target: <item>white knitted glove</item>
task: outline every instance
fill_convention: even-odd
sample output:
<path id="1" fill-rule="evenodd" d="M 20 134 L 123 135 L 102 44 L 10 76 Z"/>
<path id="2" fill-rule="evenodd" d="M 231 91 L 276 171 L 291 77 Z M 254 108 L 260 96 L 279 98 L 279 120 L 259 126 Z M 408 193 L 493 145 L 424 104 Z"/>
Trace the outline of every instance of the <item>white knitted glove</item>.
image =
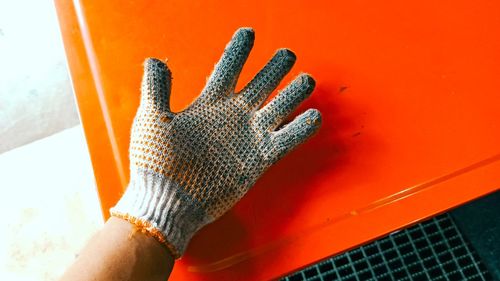
<path id="1" fill-rule="evenodd" d="M 266 169 L 313 134 L 319 128 L 321 121 L 320 113 L 314 109 L 308 110 L 283 127 L 276 130 L 284 120 L 313 90 L 315 82 L 308 74 L 301 74 L 269 103 L 261 109 L 262 104 L 295 63 L 295 55 L 287 49 L 280 49 L 262 70 L 238 93 L 234 92 L 237 79 L 253 45 L 254 33 L 252 29 L 242 28 L 237 31 L 227 46 L 221 59 L 216 66 L 200 96 L 184 111 L 176 113 L 170 111 L 169 105 L 171 74 L 165 63 L 156 59 L 147 59 L 144 66 L 141 102 L 132 127 L 130 150 L 130 183 L 124 195 L 111 211 L 112 215 L 126 219 L 167 246 L 177 259 L 183 254 L 193 234 L 202 227 L 218 218 L 232 207 L 253 185 Z"/>

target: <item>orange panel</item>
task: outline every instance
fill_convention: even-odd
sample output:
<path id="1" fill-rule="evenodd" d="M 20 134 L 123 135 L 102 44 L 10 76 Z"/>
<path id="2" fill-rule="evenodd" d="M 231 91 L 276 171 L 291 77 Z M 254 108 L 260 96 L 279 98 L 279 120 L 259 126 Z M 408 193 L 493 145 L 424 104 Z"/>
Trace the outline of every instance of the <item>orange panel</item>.
<path id="1" fill-rule="evenodd" d="M 500 78 L 500 2 L 496 1 L 315 1 L 95 1 L 68 1 L 56 0 L 56 4 L 76 96 L 95 172 L 104 214 L 118 200 L 128 180 L 128 157 L 129 129 L 138 104 L 142 64 L 145 57 L 167 58 L 174 75 L 172 109 L 181 111 L 199 94 L 210 72 L 232 34 L 239 26 L 253 26 L 256 32 L 255 46 L 243 71 L 238 87 L 249 81 L 279 47 L 290 47 L 298 56 L 297 64 L 282 86 L 301 71 L 308 71 L 318 80 L 315 94 L 300 108 L 317 107 L 324 114 L 324 126 L 316 137 L 269 170 L 243 200 L 230 212 L 195 236 L 185 256 L 177 262 L 172 276 L 172 280 L 259 280 L 273 278 L 496 190 L 500 188 Z"/>

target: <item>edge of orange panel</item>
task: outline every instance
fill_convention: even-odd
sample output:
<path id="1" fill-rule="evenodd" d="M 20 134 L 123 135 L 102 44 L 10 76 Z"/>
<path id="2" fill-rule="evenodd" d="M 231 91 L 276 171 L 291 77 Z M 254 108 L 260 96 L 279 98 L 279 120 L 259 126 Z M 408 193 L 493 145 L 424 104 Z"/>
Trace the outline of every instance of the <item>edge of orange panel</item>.
<path id="1" fill-rule="evenodd" d="M 231 280 L 239 277 L 233 275 L 237 270 L 226 271 L 246 263 L 252 263 L 253 258 L 260 256 L 259 266 L 267 266 L 284 267 L 288 268 L 287 273 L 307 266 L 328 257 L 358 246 L 359 245 L 374 240 L 391 232 L 414 224 L 479 197 L 498 190 L 500 186 L 500 154 L 498 154 L 463 168 L 411 187 L 336 217 L 298 233 L 250 250 L 246 252 L 239 253 L 210 264 L 190 265 L 182 265 L 183 269 L 191 273 L 192 278 L 201 278 L 200 273 L 214 276 L 206 279 Z M 279 271 L 269 275 L 258 272 L 255 277 L 261 279 L 270 279 L 287 274 Z M 332 240 L 332 245 L 318 245 L 317 241 Z M 351 232 L 343 232 L 342 229 L 356 229 L 358 234 L 353 236 Z M 304 265 L 303 260 L 315 260 Z M 422 206 L 420 202 L 428 202 L 427 206 Z M 384 217 L 386 221 L 380 222 L 379 217 Z M 414 210 L 410 214 L 404 210 Z M 179 277 L 174 268 L 174 276 Z M 454 192 L 459 188 L 461 192 Z"/>
<path id="2" fill-rule="evenodd" d="M 75 97 L 78 102 L 78 111 L 85 135 L 97 186 L 102 213 L 105 221 L 109 216 L 109 210 L 112 206 L 111 202 L 116 202 L 122 194 L 116 190 L 126 188 L 124 171 L 121 171 L 121 167 L 117 167 L 116 156 L 116 149 L 113 149 L 113 143 L 111 138 L 102 137 L 102 132 L 106 132 L 110 137 L 109 124 L 107 125 L 104 114 L 106 110 L 99 98 L 99 92 L 96 86 L 99 85 L 99 81 L 95 81 L 95 67 L 90 66 L 87 47 L 82 36 L 82 31 L 78 19 L 77 11 L 72 1 L 65 1 L 57 0 L 53 2 L 57 12 L 57 15 L 67 60 L 68 69 L 70 73 L 71 82 Z"/>

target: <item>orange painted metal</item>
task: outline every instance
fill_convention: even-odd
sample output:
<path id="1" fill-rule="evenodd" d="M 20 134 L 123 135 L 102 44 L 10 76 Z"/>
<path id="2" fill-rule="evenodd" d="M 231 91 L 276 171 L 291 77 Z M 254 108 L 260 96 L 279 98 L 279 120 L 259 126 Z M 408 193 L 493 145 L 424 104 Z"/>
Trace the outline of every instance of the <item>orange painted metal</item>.
<path id="1" fill-rule="evenodd" d="M 198 95 L 232 33 L 240 26 L 252 26 L 256 31 L 256 43 L 239 81 L 239 88 L 247 82 L 279 47 L 290 47 L 298 56 L 297 64 L 282 86 L 301 71 L 307 71 L 317 79 L 317 90 L 301 108 L 316 107 L 324 114 L 324 126 L 317 136 L 271 169 L 233 210 L 195 236 L 185 256 L 177 262 L 172 276 L 173 280 L 262 280 L 276 277 L 499 189 L 500 185 L 500 38 L 500 2 L 496 1 L 319 1 L 69 1 L 56 0 L 56 4 L 75 92 L 93 164 L 104 214 L 118 200 L 128 180 L 127 152 L 131 122 L 138 104 L 142 64 L 145 57 L 167 58 L 174 77 L 173 84 L 172 109 L 181 111 Z"/>

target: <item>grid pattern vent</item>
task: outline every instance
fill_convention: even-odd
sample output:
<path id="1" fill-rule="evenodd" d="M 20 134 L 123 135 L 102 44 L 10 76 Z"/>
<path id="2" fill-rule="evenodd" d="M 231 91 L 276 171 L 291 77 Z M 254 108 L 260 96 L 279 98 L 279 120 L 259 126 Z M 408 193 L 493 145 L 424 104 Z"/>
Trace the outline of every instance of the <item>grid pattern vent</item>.
<path id="1" fill-rule="evenodd" d="M 449 214 L 444 214 L 403 230 L 398 231 L 376 241 L 328 259 L 282 279 L 282 281 L 296 281 L 300 280 L 315 281 L 340 280 L 345 281 L 392 280 L 404 281 L 417 280 L 444 280 L 492 280 L 491 276 L 474 250 L 458 230 L 453 220 Z"/>

